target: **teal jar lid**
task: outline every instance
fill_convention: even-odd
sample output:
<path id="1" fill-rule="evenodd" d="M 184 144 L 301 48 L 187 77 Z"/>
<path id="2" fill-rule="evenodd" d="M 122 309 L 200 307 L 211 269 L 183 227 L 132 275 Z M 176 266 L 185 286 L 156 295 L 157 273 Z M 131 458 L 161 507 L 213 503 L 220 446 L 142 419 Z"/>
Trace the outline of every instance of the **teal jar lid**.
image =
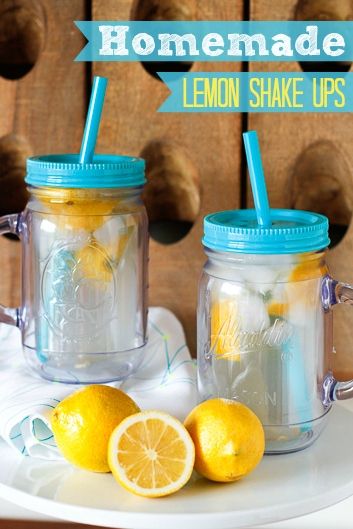
<path id="1" fill-rule="evenodd" d="M 210 249 L 221 252 L 231 252 L 253 254 L 283 254 L 307 252 L 320 250 L 326 248 L 330 242 L 328 235 L 328 220 L 325 216 L 307 211 L 280 209 L 270 209 L 272 226 L 268 228 L 259 227 L 255 209 L 232 210 L 213 213 L 204 218 L 204 236 L 202 241 L 204 246 Z"/>
<path id="2" fill-rule="evenodd" d="M 146 182 L 145 177 L 145 163 L 143 159 L 134 157 L 104 154 L 95 154 L 91 163 L 79 163 L 79 154 L 54 154 L 28 158 L 27 163 L 27 175 L 24 181 L 33 186 L 46 186 L 62 188 L 123 188 L 141 186 Z"/>

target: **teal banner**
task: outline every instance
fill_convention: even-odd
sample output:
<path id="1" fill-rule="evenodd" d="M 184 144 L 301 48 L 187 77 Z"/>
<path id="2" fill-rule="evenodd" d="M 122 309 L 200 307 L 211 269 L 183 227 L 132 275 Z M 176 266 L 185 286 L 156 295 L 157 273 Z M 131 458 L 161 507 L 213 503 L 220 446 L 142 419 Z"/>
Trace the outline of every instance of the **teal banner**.
<path id="1" fill-rule="evenodd" d="M 255 73 L 243 73 L 201 72 L 184 74 L 172 72 L 159 72 L 158 74 L 172 92 L 159 109 L 159 112 L 306 112 L 353 112 L 353 73 L 340 74 L 336 73 Z"/>
<path id="2" fill-rule="evenodd" d="M 310 22 L 280 21 L 276 22 L 260 21 L 253 22 L 225 21 L 179 21 L 175 22 L 125 21 L 75 21 L 76 25 L 89 41 L 76 58 L 76 61 L 216 61 L 353 61 L 353 22 Z"/>

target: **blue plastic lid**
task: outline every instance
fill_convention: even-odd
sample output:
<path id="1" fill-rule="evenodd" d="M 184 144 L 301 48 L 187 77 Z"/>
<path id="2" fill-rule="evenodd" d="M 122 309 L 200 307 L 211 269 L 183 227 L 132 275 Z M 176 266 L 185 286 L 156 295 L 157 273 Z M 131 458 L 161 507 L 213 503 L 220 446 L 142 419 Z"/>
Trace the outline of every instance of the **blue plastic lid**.
<path id="1" fill-rule="evenodd" d="M 284 254 L 314 251 L 326 248 L 330 242 L 328 235 L 328 220 L 325 216 L 315 213 L 297 210 L 275 209 L 270 210 L 272 224 L 271 228 L 261 228 L 257 223 L 256 211 L 252 209 L 245 210 L 232 210 L 213 213 L 204 218 L 204 236 L 202 241 L 204 246 L 216 251 L 255 254 Z"/>
<path id="2" fill-rule="evenodd" d="M 145 163 L 143 159 L 126 156 L 99 154 L 94 155 L 93 163 L 79 163 L 79 154 L 54 154 L 28 158 L 27 163 L 27 174 L 25 182 L 33 186 L 46 186 L 64 188 L 123 188 L 141 186 L 146 182 L 145 177 Z"/>

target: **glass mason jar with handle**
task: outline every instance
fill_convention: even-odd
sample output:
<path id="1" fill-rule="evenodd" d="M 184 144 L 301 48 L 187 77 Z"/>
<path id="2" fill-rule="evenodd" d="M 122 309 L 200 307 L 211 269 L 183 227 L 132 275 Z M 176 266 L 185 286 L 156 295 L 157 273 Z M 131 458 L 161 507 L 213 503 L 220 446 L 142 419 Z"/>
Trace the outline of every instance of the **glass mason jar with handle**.
<path id="1" fill-rule="evenodd" d="M 200 283 L 198 310 L 198 386 L 200 400 L 217 397 L 239 400 L 251 408 L 264 424 L 266 439 L 266 453 L 282 453 L 296 451 L 307 447 L 318 437 L 324 426 L 333 401 L 353 396 L 353 382 L 339 382 L 332 376 L 331 363 L 333 351 L 332 338 L 332 306 L 338 303 L 353 303 L 353 288 L 331 278 L 325 260 L 325 250 L 328 245 L 328 220 L 323 215 L 301 211 L 272 209 L 271 214 L 272 228 L 262 228 L 258 226 L 255 210 L 225 211 L 209 215 L 205 218 L 203 243 L 207 257 Z"/>
<path id="2" fill-rule="evenodd" d="M 28 364 L 44 378 L 69 383 L 107 382 L 126 378 L 137 368 L 142 359 L 146 340 L 148 224 L 146 212 L 141 200 L 141 192 L 144 181 L 144 160 L 125 156 L 95 155 L 93 163 L 82 164 L 78 162 L 78 154 L 33 157 L 28 160 L 26 180 L 30 196 L 25 212 L 6 216 L 0 219 L 0 233 L 17 233 L 22 243 L 22 306 L 16 310 L 0 306 L 0 321 L 20 327 L 24 352 Z"/>

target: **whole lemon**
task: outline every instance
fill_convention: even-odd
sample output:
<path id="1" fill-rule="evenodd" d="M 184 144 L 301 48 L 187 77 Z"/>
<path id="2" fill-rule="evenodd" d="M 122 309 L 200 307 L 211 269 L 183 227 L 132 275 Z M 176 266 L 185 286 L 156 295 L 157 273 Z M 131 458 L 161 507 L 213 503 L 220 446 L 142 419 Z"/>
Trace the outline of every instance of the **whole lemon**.
<path id="1" fill-rule="evenodd" d="M 107 457 L 108 444 L 111 433 L 124 418 L 140 411 L 136 403 L 126 394 L 122 391 L 112 387 L 100 385 L 90 385 L 79 390 L 68 396 L 56 406 L 51 415 L 51 425 L 56 443 L 63 456 L 71 463 L 80 468 L 96 472 L 110 472 Z"/>
<path id="2" fill-rule="evenodd" d="M 225 482 L 236 481 L 250 473 L 262 459 L 265 446 L 265 439 L 263 427 L 257 416 L 244 404 L 231 400 L 215 398 L 203 402 L 194 408 L 187 417 L 184 423 L 195 444 L 195 469 L 203 476 L 214 481 Z"/>

